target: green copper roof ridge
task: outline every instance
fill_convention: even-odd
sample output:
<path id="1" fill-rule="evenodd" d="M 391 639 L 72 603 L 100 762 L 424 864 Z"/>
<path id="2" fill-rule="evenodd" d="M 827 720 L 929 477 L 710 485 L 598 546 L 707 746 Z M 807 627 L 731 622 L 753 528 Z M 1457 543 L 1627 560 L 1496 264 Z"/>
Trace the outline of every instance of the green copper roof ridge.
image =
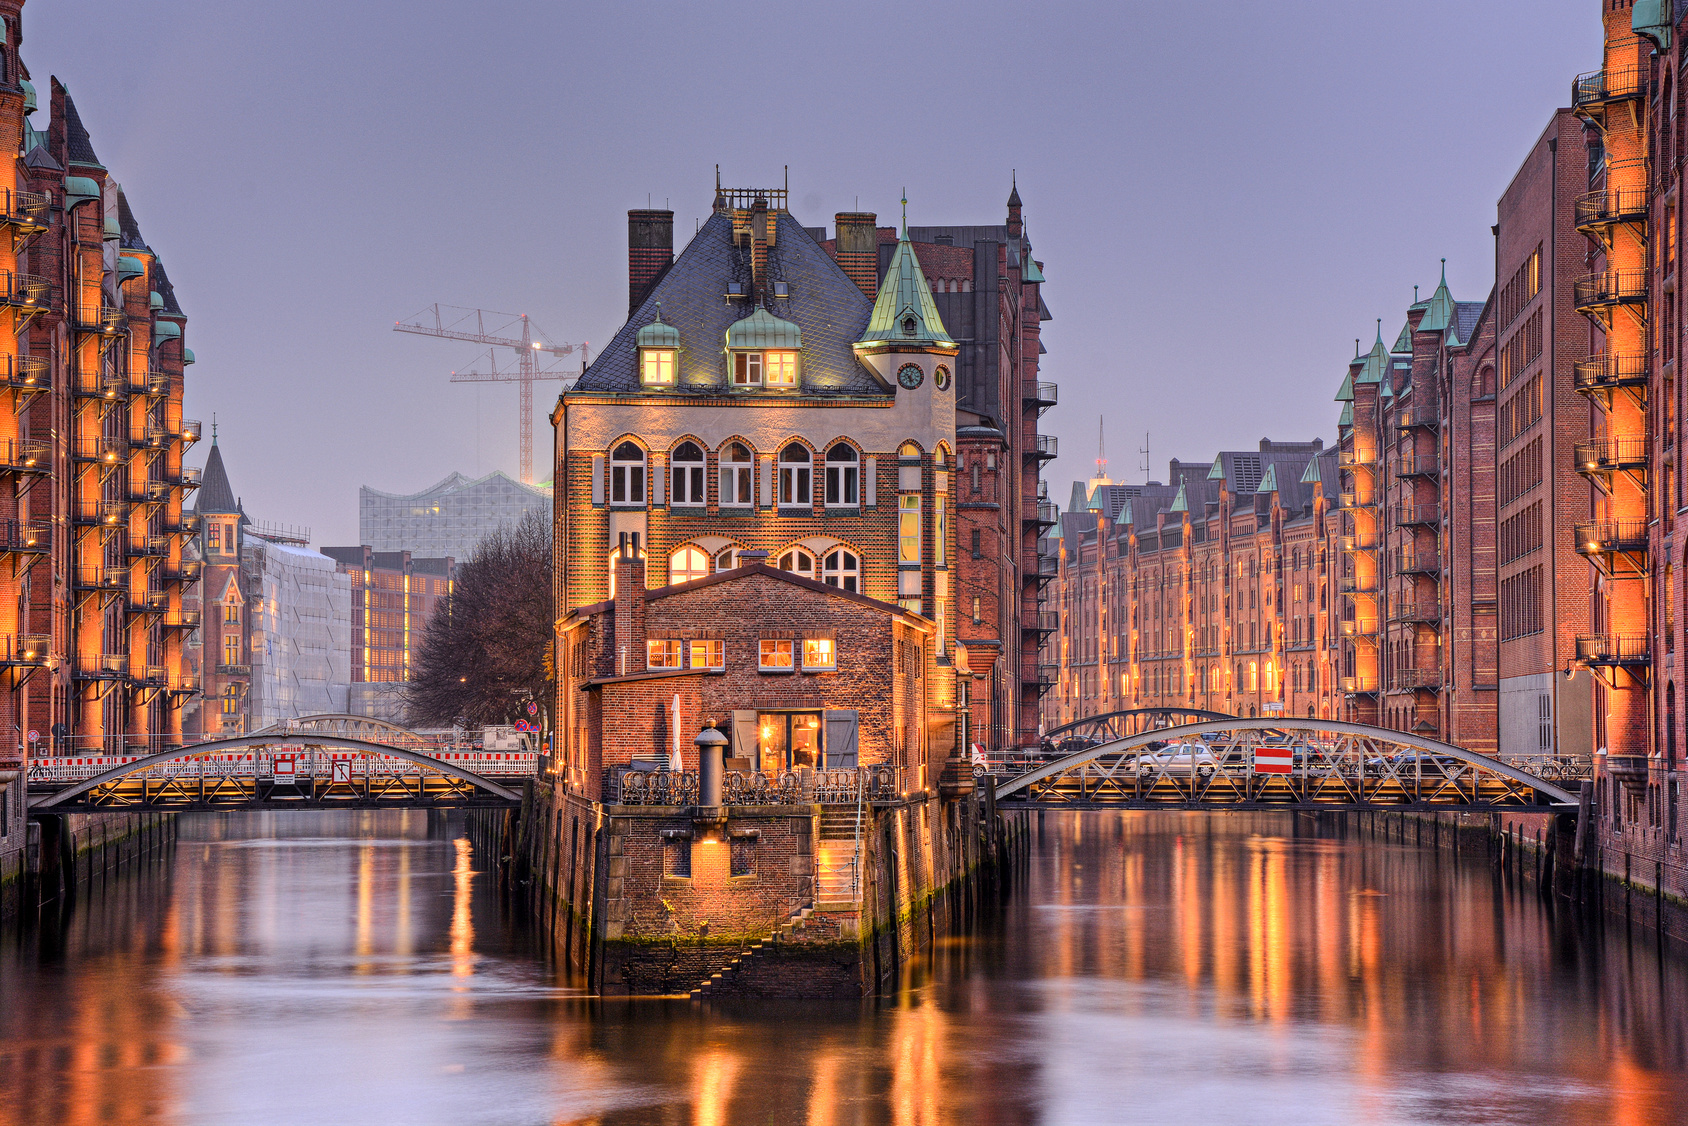
<path id="1" fill-rule="evenodd" d="M 1428 302 L 1426 311 L 1418 326 L 1419 332 L 1446 332 L 1455 321 L 1455 304 L 1445 278 L 1445 259 L 1443 257 L 1441 277 L 1437 288 Z"/>
<path id="2" fill-rule="evenodd" d="M 1319 484 L 1323 481 L 1318 471 L 1318 455 L 1314 455 L 1308 462 L 1299 482 L 1303 484 Z"/>
<path id="3" fill-rule="evenodd" d="M 1354 398 L 1352 373 L 1345 373 L 1344 379 L 1335 397 L 1335 401 L 1342 402 L 1349 402 Z"/>
<path id="4" fill-rule="evenodd" d="M 1357 377 L 1354 381 L 1355 386 L 1379 382 L 1387 376 L 1390 362 L 1390 355 L 1383 342 L 1381 335 L 1381 317 L 1377 321 L 1377 336 L 1372 351 L 1368 353 Z"/>
<path id="5" fill-rule="evenodd" d="M 1223 481 L 1225 477 L 1222 459 L 1216 456 L 1206 480 L 1216 480 Z"/>
<path id="6" fill-rule="evenodd" d="M 1256 494 L 1268 494 L 1278 491 L 1278 486 L 1276 478 L 1276 462 L 1268 466 L 1256 490 Z"/>
<path id="7" fill-rule="evenodd" d="M 1188 512 L 1188 507 L 1185 482 L 1181 481 L 1176 495 L 1171 505 L 1168 510 L 1170 512 Z"/>
<path id="8" fill-rule="evenodd" d="M 905 225 L 880 286 L 868 324 L 857 344 L 896 343 L 919 345 L 954 345 L 954 340 L 947 332 L 907 234 Z"/>
<path id="9" fill-rule="evenodd" d="M 1339 417 L 1339 427 L 1347 427 L 1351 428 L 1353 425 L 1353 414 L 1352 403 L 1345 403 Z"/>

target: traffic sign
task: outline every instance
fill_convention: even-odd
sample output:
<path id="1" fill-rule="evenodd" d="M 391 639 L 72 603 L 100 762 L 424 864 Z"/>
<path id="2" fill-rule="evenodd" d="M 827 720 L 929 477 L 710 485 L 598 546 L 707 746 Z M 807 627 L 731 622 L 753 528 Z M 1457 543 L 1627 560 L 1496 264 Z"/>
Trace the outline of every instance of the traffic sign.
<path id="1" fill-rule="evenodd" d="M 1293 770 L 1293 748 L 1281 745 L 1269 746 L 1256 746 L 1254 754 L 1254 771 L 1258 774 L 1290 774 Z"/>

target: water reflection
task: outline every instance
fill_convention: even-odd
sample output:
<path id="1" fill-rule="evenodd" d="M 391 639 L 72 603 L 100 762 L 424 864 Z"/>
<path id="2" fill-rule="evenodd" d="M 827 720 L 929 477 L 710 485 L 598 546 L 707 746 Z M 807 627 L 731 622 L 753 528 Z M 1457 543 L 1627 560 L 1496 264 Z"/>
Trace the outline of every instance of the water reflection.
<path id="1" fill-rule="evenodd" d="M 598 1002 L 582 997 L 508 918 L 455 819 L 387 812 L 184 818 L 174 859 L 96 885 L 62 924 L 8 935 L 0 952 L 0 1123 L 472 1123 L 857 1124 L 1152 1122 L 1323 1123 L 1487 1122 L 1646 1123 L 1688 1121 L 1684 963 L 1611 926 L 1599 934 L 1495 875 L 1485 861 L 1336 836 L 1310 821 L 1246 816 L 1048 815 L 1009 904 L 971 935 L 942 940 L 893 996 L 873 1005 L 760 1003 L 702 1009 L 681 1001 Z"/>

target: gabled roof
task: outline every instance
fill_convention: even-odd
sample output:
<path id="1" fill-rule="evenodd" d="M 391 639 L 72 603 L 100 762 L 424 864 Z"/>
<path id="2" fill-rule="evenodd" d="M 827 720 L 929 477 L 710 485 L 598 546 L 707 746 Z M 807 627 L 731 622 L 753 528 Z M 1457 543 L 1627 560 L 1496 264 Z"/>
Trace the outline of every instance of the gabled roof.
<path id="1" fill-rule="evenodd" d="M 663 321 L 674 327 L 683 350 L 674 386 L 656 394 L 714 396 L 728 390 L 722 345 L 731 324 L 756 312 L 748 300 L 726 298 L 728 284 L 737 281 L 749 289 L 751 270 L 750 249 L 734 244 L 732 214 L 723 212 L 711 215 L 642 303 L 567 394 L 642 394 L 637 362 L 637 332 L 653 321 L 660 301 Z M 789 297 L 771 298 L 777 317 L 797 325 L 802 335 L 803 351 L 799 369 L 800 390 L 807 396 L 885 398 L 893 394 L 860 363 L 851 347 L 867 324 L 872 306 L 868 299 L 795 218 L 783 211 L 774 214 L 776 240 L 767 248 L 769 278 L 787 283 Z"/>
<path id="2" fill-rule="evenodd" d="M 93 149 L 88 132 L 84 126 L 69 90 L 65 87 L 63 100 L 66 131 L 66 141 L 67 155 L 70 163 L 104 169 Z"/>
<path id="3" fill-rule="evenodd" d="M 1456 313 L 1449 343 L 1465 344 L 1470 342 L 1487 302 L 1460 301 L 1455 303 Z"/>
<path id="4" fill-rule="evenodd" d="M 1391 360 L 1390 354 L 1383 342 L 1381 335 L 1381 322 L 1379 322 L 1378 333 L 1373 349 L 1366 355 L 1354 382 L 1355 386 L 1379 382 L 1387 377 Z"/>
<path id="5" fill-rule="evenodd" d="M 1175 497 L 1168 511 L 1172 513 L 1179 513 L 1188 512 L 1188 505 L 1185 487 L 1181 482 Z"/>
<path id="6" fill-rule="evenodd" d="M 1454 323 L 1455 311 L 1455 303 L 1446 283 L 1445 272 L 1445 259 L 1442 259 L 1442 275 L 1438 286 L 1427 304 L 1426 311 L 1418 326 L 1419 332 L 1444 332 Z"/>
<path id="7" fill-rule="evenodd" d="M 1350 402 L 1354 399 L 1352 373 L 1345 373 L 1344 379 L 1335 397 L 1335 401 L 1344 402 Z"/>
<path id="8" fill-rule="evenodd" d="M 897 244 L 880 285 L 868 324 L 859 339 L 859 344 L 953 345 L 954 341 L 946 331 L 929 287 L 905 229 Z"/>
<path id="9" fill-rule="evenodd" d="M 1267 467 L 1266 471 L 1256 491 L 1257 493 L 1268 494 L 1278 491 L 1278 487 L 1276 471 L 1276 463 Z"/>
<path id="10" fill-rule="evenodd" d="M 1412 327 L 1410 322 L 1406 322 L 1403 327 L 1390 351 L 1397 353 L 1410 353 L 1412 349 L 1411 342 Z"/>

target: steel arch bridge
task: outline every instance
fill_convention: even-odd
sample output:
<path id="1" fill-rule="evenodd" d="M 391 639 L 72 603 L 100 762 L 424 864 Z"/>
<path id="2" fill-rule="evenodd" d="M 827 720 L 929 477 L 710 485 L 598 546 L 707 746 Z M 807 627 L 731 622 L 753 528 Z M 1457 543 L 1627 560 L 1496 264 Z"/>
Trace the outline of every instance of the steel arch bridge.
<path id="1" fill-rule="evenodd" d="M 33 814 L 129 808 L 175 811 L 261 809 L 504 807 L 521 802 L 520 792 L 502 783 L 517 781 L 520 771 L 496 780 L 439 754 L 422 751 L 428 742 L 415 733 L 365 716 L 310 716 L 244 736 L 208 741 L 122 761 L 87 777 L 60 782 L 31 768 L 29 809 Z M 381 740 L 337 733 L 349 729 Z M 475 761 L 488 756 L 465 754 L 454 757 Z"/>
<path id="2" fill-rule="evenodd" d="M 1180 707 L 1150 707 L 1109 712 L 1072 721 L 1046 731 L 1043 738 L 1058 743 L 1074 737 L 1100 742 L 1115 741 L 1146 730 L 1157 730 L 1191 723 L 1234 719 L 1227 713 Z"/>
<path id="3" fill-rule="evenodd" d="M 1493 758 L 1406 733 L 1336 720 L 1226 718 L 1140 732 L 1092 746 L 1017 775 L 996 777 L 996 799 L 1017 806 L 1074 809 L 1274 809 L 1375 810 L 1497 809 L 1563 812 L 1576 807 L 1577 795 L 1546 776 Z"/>

